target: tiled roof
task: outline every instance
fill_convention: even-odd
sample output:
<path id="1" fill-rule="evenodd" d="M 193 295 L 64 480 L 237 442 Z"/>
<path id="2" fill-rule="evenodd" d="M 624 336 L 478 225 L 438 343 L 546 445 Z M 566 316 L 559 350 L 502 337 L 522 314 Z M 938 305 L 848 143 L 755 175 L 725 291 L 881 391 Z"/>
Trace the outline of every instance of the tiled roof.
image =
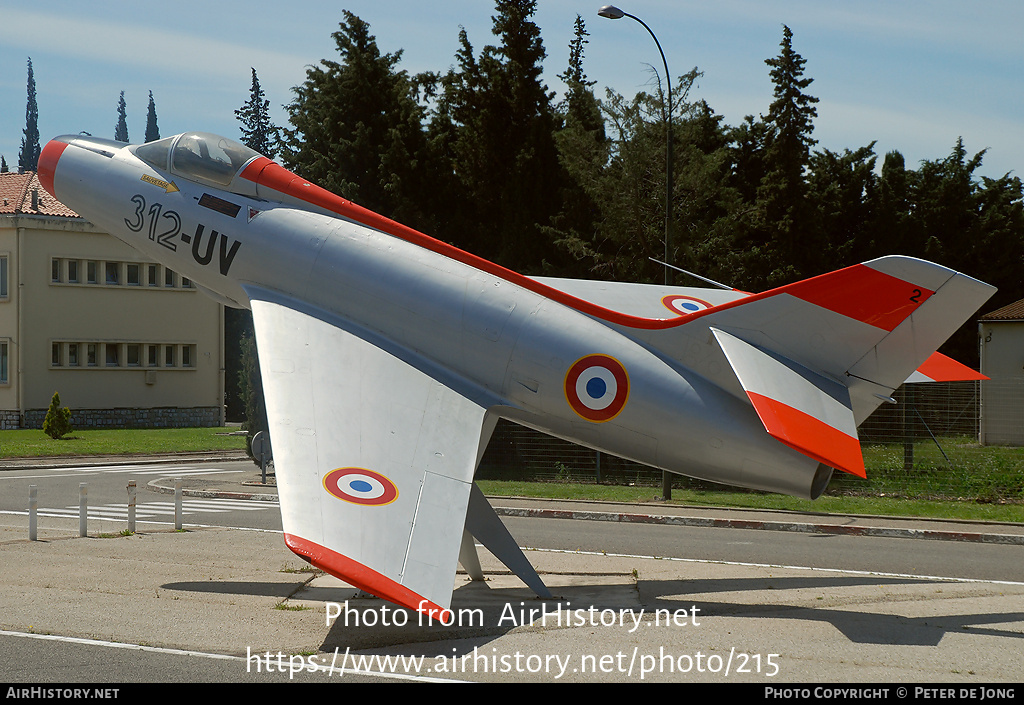
<path id="1" fill-rule="evenodd" d="M 980 317 L 981 321 L 991 321 L 998 320 L 1002 321 L 1009 320 L 1024 320 L 1024 298 Z"/>
<path id="2" fill-rule="evenodd" d="M 18 173 L 12 172 L 2 172 L 0 176 L 0 214 L 38 215 L 71 217 L 76 218 L 81 217 L 48 193 L 41 185 L 35 172 Z"/>

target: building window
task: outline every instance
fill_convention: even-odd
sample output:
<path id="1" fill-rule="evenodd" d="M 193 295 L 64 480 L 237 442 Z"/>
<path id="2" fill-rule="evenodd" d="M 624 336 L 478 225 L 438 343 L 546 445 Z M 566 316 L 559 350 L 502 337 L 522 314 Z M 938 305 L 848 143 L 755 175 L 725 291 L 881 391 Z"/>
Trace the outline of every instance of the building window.
<path id="1" fill-rule="evenodd" d="M 147 284 L 152 287 L 159 286 L 158 271 L 158 265 L 154 264 L 149 264 L 147 268 L 148 273 L 147 278 Z"/>
<path id="2" fill-rule="evenodd" d="M 0 255 L 0 298 L 8 298 L 8 257 L 5 255 Z"/>
<path id="3" fill-rule="evenodd" d="M 94 261 L 87 261 L 87 283 L 92 284 L 98 283 L 98 262 Z"/>
<path id="4" fill-rule="evenodd" d="M 139 264 L 131 263 L 126 264 L 126 278 L 128 286 L 137 286 L 141 285 L 141 272 Z"/>
<path id="5" fill-rule="evenodd" d="M 68 260 L 68 276 L 67 281 L 70 283 L 79 283 L 79 262 L 76 260 Z"/>
<path id="6" fill-rule="evenodd" d="M 79 366 L 79 345 L 75 343 L 68 344 L 68 365 L 74 367 Z"/>
<path id="7" fill-rule="evenodd" d="M 165 345 L 165 354 L 164 367 L 175 367 L 175 345 Z"/>
<path id="8" fill-rule="evenodd" d="M 56 283 L 61 282 L 61 265 L 62 263 L 60 259 L 54 258 L 51 261 L 51 282 Z"/>
<path id="9" fill-rule="evenodd" d="M 187 345 L 182 345 L 182 367 L 193 367 L 193 346 Z"/>
<path id="10" fill-rule="evenodd" d="M 119 345 L 115 343 L 109 343 L 105 345 L 105 349 L 106 367 L 119 367 Z"/>
<path id="11" fill-rule="evenodd" d="M 97 344 L 87 344 L 87 365 L 91 367 L 97 366 L 98 362 L 98 355 Z"/>
<path id="12" fill-rule="evenodd" d="M 164 287 L 174 287 L 176 284 L 176 275 L 174 271 L 168 268 L 165 268 L 164 273 Z"/>
<path id="13" fill-rule="evenodd" d="M 148 345 L 147 355 L 148 359 L 147 365 L 150 367 L 157 367 L 159 363 L 158 356 L 159 346 L 155 345 Z"/>
<path id="14" fill-rule="evenodd" d="M 127 366 L 139 367 L 141 363 L 140 357 L 141 351 L 141 346 L 137 344 L 129 344 L 126 351 L 127 355 Z"/>
<path id="15" fill-rule="evenodd" d="M 0 384 L 8 384 L 9 380 L 8 375 L 8 342 L 4 341 L 0 341 Z"/>
<path id="16" fill-rule="evenodd" d="M 106 284 L 111 285 L 116 285 L 120 283 L 120 263 L 116 262 L 106 262 L 105 265 Z"/>

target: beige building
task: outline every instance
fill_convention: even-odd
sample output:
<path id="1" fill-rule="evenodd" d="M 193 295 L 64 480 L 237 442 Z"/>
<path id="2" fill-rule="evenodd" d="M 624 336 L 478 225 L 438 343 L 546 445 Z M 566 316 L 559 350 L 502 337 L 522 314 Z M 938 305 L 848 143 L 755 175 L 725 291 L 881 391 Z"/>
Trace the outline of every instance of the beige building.
<path id="1" fill-rule="evenodd" d="M 991 379 L 981 383 L 980 443 L 988 445 L 1024 446 L 1024 299 L 982 316 L 979 325 L 981 344 L 981 372 Z"/>
<path id="2" fill-rule="evenodd" d="M 224 307 L 199 292 L 189 280 L 157 263 L 146 261 L 140 253 L 85 221 L 42 189 L 35 174 L 1 173 L 0 178 L 0 428 L 40 427 L 54 391 L 60 392 L 62 405 L 70 407 L 75 428 L 106 426 L 116 427 L 209 426 L 224 423 Z"/>

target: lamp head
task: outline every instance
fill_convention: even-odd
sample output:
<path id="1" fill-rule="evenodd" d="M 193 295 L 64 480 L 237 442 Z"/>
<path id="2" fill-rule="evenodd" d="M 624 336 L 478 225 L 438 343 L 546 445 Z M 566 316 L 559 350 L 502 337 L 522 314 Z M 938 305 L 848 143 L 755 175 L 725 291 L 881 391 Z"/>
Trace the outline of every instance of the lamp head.
<path id="1" fill-rule="evenodd" d="M 599 16 L 611 19 L 619 19 L 627 14 L 618 8 L 612 5 L 607 5 L 600 8 L 598 12 Z"/>

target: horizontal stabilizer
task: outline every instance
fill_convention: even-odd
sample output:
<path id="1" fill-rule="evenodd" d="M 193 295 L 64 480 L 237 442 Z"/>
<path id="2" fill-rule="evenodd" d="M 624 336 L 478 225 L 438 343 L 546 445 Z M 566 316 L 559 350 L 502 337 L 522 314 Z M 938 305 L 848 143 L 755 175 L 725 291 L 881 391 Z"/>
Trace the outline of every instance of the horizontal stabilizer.
<path id="1" fill-rule="evenodd" d="M 906 383 L 917 383 L 988 380 L 988 377 L 940 353 L 935 352 L 907 378 Z"/>
<path id="2" fill-rule="evenodd" d="M 866 473 L 847 388 L 789 360 L 756 347 L 720 329 L 710 328 L 768 433 L 782 443 L 826 465 L 864 478 Z"/>

